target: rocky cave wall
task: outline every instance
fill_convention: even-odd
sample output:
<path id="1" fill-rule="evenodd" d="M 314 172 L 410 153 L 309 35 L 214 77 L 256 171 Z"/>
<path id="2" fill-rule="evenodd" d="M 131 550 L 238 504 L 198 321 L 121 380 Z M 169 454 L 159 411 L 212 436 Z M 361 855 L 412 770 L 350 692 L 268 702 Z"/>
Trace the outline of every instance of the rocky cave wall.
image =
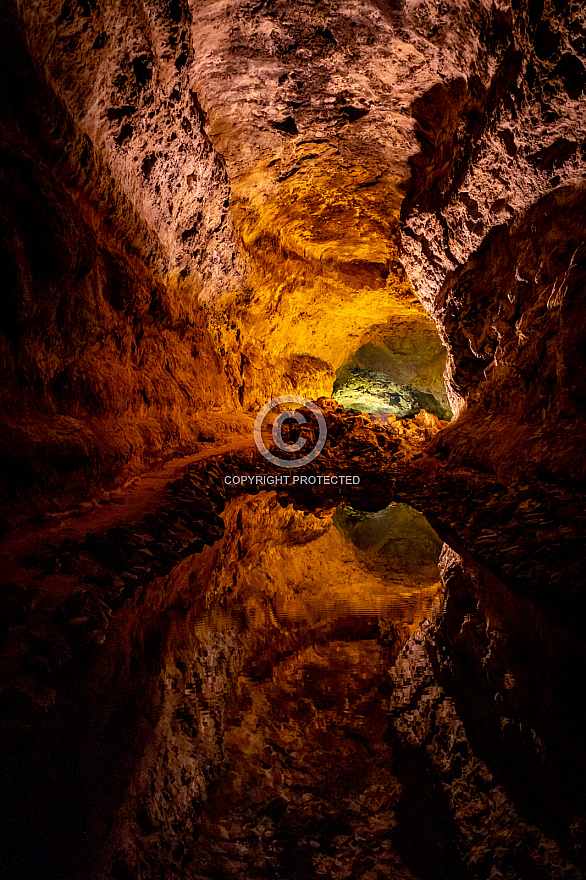
<path id="1" fill-rule="evenodd" d="M 334 374 L 361 346 L 384 338 L 398 320 L 429 328 L 417 291 L 448 348 L 448 386 L 458 420 L 399 456 L 401 425 L 385 442 L 359 419 L 348 444 L 328 450 L 330 467 L 343 455 L 377 473 L 385 449 L 402 472 L 378 490 L 418 504 L 461 553 L 468 546 L 476 561 L 444 553 L 444 577 L 450 594 L 444 614 L 409 641 L 395 672 L 395 732 L 405 747 L 429 759 L 448 793 L 470 876 L 489 877 L 495 846 L 503 873 L 518 869 L 575 877 L 560 851 L 584 852 L 583 808 L 578 787 L 586 774 L 576 732 L 582 705 L 563 678 L 571 668 L 580 681 L 584 650 L 575 644 L 583 598 L 576 580 L 584 557 L 578 533 L 584 428 L 584 100 L 585 13 L 578 2 L 387 2 L 150 2 L 65 5 L 46 1 L 2 5 L 4 31 L 12 36 L 2 57 L 2 215 L 7 286 L 1 305 L 3 487 L 12 503 L 38 498 L 78 499 L 98 485 L 145 467 L 153 458 L 195 449 L 206 409 L 253 409 L 274 393 L 330 391 Z M 15 803 L 21 803 L 22 777 L 41 764 L 67 814 L 59 762 L 56 739 L 70 737 L 78 744 L 71 767 L 85 767 L 94 742 L 111 744 L 99 757 L 113 775 L 88 781 L 87 827 L 96 852 L 110 830 L 101 807 L 125 802 L 107 855 L 133 866 L 144 855 L 157 874 L 162 856 L 180 872 L 183 855 L 173 823 L 196 814 L 192 797 L 205 795 L 205 773 L 197 769 L 193 792 L 181 777 L 204 726 L 185 694 L 195 683 L 186 663 L 203 642 L 185 640 L 186 669 L 157 666 L 168 645 L 186 634 L 167 631 L 166 611 L 184 600 L 144 562 L 162 553 L 161 569 L 202 588 L 218 560 L 218 547 L 185 561 L 202 546 L 188 531 L 196 504 L 208 527 L 213 513 L 190 495 L 180 516 L 172 506 L 148 552 L 131 528 L 89 539 L 79 552 L 82 589 L 64 608 L 50 592 L 51 574 L 74 565 L 76 551 L 60 550 L 35 576 L 48 594 L 15 599 L 23 619 L 9 632 L 9 671 L 26 666 L 5 690 L 9 736 L 25 741 L 24 759 L 10 738 Z M 206 649 L 220 690 L 234 670 L 227 658 L 235 644 L 229 633 Z M 144 757 L 127 792 L 125 770 L 109 762 L 112 754 Z M 291 515 L 251 506 L 250 532 Z M 145 591 L 123 609 L 104 654 L 99 653 L 112 614 L 138 586 Z M 524 648 L 545 645 L 537 676 L 525 670 Z M 279 640 L 269 600 L 256 610 L 271 639 Z M 145 667 L 160 686 L 136 696 Z M 98 683 L 86 690 L 85 666 L 97 658 Z M 54 853 L 56 819 L 47 823 L 45 844 Z M 495 574 L 530 599 L 506 595 Z M 232 546 L 233 560 L 242 565 L 245 548 Z M 81 773 L 68 794 L 77 806 Z M 78 708 L 96 699 L 88 719 Z M 63 837 L 68 859 L 80 855 Z M 52 812 L 50 785 L 43 819 Z M 549 818 L 551 792 L 559 815 Z"/>
<path id="2" fill-rule="evenodd" d="M 451 410 L 445 386 L 444 377 L 446 362 L 446 351 L 432 322 L 427 327 L 420 319 L 401 321 L 397 319 L 390 326 L 382 327 L 337 370 L 332 397 L 349 408 L 353 407 L 361 411 L 380 415 L 393 414 L 398 418 L 416 414 L 422 408 L 443 420 L 451 418 Z"/>
<path id="3" fill-rule="evenodd" d="M 437 452 L 450 462 L 487 466 L 501 477 L 583 480 L 582 439 L 584 432 L 583 370 L 584 298 L 584 169 L 586 137 L 585 88 L 586 21 L 583 7 L 578 3 L 533 2 L 502 4 L 493 21 L 501 20 L 491 50 L 469 76 L 437 84 L 413 105 L 422 151 L 412 159 L 413 177 L 403 208 L 404 264 L 423 301 L 440 326 L 448 348 L 448 386 L 455 411 L 466 412 L 437 443 Z"/>
<path id="4" fill-rule="evenodd" d="M 194 447 L 201 429 L 194 413 L 213 406 L 236 407 L 238 382 L 220 354 L 212 320 L 196 302 L 192 279 L 221 286 L 237 275 L 229 232 L 217 230 L 226 219 L 227 184 L 224 170 L 201 130 L 197 108 L 190 100 L 172 56 L 158 68 L 155 54 L 176 43 L 178 23 L 153 15 L 154 50 L 133 67 L 117 37 L 129 22 L 120 9 L 103 11 L 114 33 L 106 39 L 100 15 L 95 29 L 87 25 L 98 13 L 93 7 L 21 7 L 22 15 L 29 23 L 27 46 L 13 5 L 3 4 L 3 31 L 11 36 L 2 60 L 2 243 L 5 271 L 0 342 L 2 357 L 2 488 L 9 504 L 65 495 L 65 505 L 112 478 L 123 478 L 163 456 Z M 120 135 L 120 114 L 110 106 L 110 89 L 118 95 L 122 86 L 106 82 L 108 73 L 115 78 L 130 77 L 145 128 L 153 127 L 170 138 L 167 165 L 149 190 L 145 148 L 137 143 L 131 161 Z M 163 184 L 173 189 L 178 163 L 187 172 L 175 208 L 190 214 L 197 203 L 205 204 L 205 219 L 198 228 L 202 255 L 183 237 L 185 218 L 172 216 L 171 193 L 156 194 Z M 178 88 L 184 102 L 184 126 L 151 122 L 158 112 L 169 117 L 179 97 L 168 103 L 169 94 Z M 60 90 L 51 75 L 50 57 L 61 37 L 57 58 L 72 65 Z M 98 64 L 101 44 L 117 45 L 119 63 Z M 137 164 L 137 186 L 119 164 L 122 157 Z M 192 285 L 188 290 L 181 276 L 187 260 Z M 98 108 L 89 85 L 103 95 Z M 127 26 L 127 39 L 137 40 L 136 30 Z"/>
<path id="5" fill-rule="evenodd" d="M 398 383 L 415 385 L 422 390 L 445 395 L 444 377 L 446 352 L 432 322 L 427 326 L 419 320 L 412 322 L 407 320 L 403 322 L 396 321 L 391 328 L 381 328 L 378 333 L 356 351 L 336 373 L 336 383 L 344 383 L 348 378 L 351 370 L 355 368 L 378 371 L 386 374 Z"/>

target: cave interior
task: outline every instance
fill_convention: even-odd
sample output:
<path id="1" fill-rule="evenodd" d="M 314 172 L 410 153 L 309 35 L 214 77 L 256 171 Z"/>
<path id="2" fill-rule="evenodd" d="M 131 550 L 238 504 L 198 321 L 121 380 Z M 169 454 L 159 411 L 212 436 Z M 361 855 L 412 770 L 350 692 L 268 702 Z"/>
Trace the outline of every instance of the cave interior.
<path id="1" fill-rule="evenodd" d="M 0 841 L 0 875 L 7 880 L 572 880 L 586 877 L 586 588 L 584 487 L 586 480 L 586 8 L 580 0 L 4 0 L 0 7 L 0 245 L 4 275 L 0 297 Z"/>

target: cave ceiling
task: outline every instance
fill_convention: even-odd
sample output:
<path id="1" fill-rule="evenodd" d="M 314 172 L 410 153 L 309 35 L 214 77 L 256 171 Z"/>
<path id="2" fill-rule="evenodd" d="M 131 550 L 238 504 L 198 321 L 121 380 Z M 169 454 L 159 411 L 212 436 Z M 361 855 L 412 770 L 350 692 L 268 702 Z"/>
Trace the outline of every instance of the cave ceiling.
<path id="1" fill-rule="evenodd" d="M 406 14 L 399 3 L 204 2 L 160 4 L 112 3 L 99 12 L 88 4 L 87 15 L 56 2 L 22 8 L 53 86 L 161 246 L 163 278 L 182 281 L 203 300 L 230 313 L 247 340 L 252 364 L 258 357 L 309 355 L 323 362 L 327 384 L 332 381 L 326 367 L 337 369 L 376 329 L 406 316 L 427 319 L 400 262 L 399 212 L 410 173 L 409 158 L 419 150 L 411 104 L 435 82 L 457 78 L 478 60 L 478 33 L 485 27 L 483 9 L 451 8 L 447 17 L 421 3 L 416 11 L 422 26 L 404 28 Z M 448 26 L 454 36 L 444 39 Z"/>

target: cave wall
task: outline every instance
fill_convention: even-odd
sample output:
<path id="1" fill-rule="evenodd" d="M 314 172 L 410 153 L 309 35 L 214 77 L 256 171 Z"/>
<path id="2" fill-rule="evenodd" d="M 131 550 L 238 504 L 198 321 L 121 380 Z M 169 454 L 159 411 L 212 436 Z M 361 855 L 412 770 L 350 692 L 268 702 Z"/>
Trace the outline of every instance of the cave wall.
<path id="1" fill-rule="evenodd" d="M 388 325 L 374 328 L 368 342 L 364 343 L 337 371 L 332 396 L 349 408 L 353 407 L 364 412 L 394 413 L 397 418 L 417 412 L 422 408 L 442 419 L 451 419 L 451 411 L 444 381 L 446 352 L 432 320 L 427 323 L 418 318 L 403 320 L 396 319 Z"/>
<path id="2" fill-rule="evenodd" d="M 448 387 L 454 409 L 465 414 L 446 433 L 437 447 L 448 460 L 486 466 L 509 478 L 583 478 L 577 439 L 584 430 L 584 404 L 580 386 L 583 367 L 584 301 L 583 297 L 584 243 L 583 187 L 586 134 L 584 53 L 585 13 L 579 4 L 540 3 L 502 5 L 492 18 L 501 25 L 489 41 L 482 65 L 476 64 L 469 77 L 435 85 L 413 106 L 422 151 L 412 159 L 413 177 L 403 207 L 404 262 L 413 283 L 442 330 L 448 349 Z"/>
<path id="3" fill-rule="evenodd" d="M 396 748 L 403 749 L 403 760 L 426 764 L 444 789 L 467 877 L 551 877 L 577 878 L 582 876 L 585 862 L 583 804 L 584 757 L 582 740 L 584 645 L 546 617 L 531 601 L 515 595 L 482 566 L 444 545 L 439 567 L 446 590 L 444 604 L 407 643 L 389 673 L 394 690 L 391 700 L 391 727 Z"/>
<path id="4" fill-rule="evenodd" d="M 153 213 L 120 164 L 138 162 L 145 147 L 116 141 L 120 120 L 108 101 L 98 109 L 91 94 L 107 73 L 120 79 L 135 73 L 135 98 L 154 104 L 152 79 L 162 75 L 151 55 L 135 70 L 116 36 L 119 66 L 93 46 L 109 42 L 99 28 L 105 16 L 116 33 L 128 23 L 121 12 L 107 11 L 100 18 L 91 7 L 54 8 L 54 22 L 44 6 L 24 5 L 21 11 L 28 24 L 26 43 L 17 11 L 8 3 L 1 10 L 5 32 L 11 35 L 2 59 L 2 247 L 5 279 L 1 310 L 0 345 L 2 364 L 2 486 L 9 506 L 25 509 L 41 497 L 56 495 L 63 506 L 86 495 L 101 483 L 124 479 L 156 460 L 182 450 L 195 450 L 202 425 L 193 415 L 207 407 L 235 408 L 238 404 L 238 380 L 221 354 L 216 326 L 182 279 L 183 261 L 196 259 L 183 233 L 186 219 L 175 218 L 170 232 L 158 211 Z M 214 259 L 220 268 L 207 265 L 195 276 L 228 283 L 234 268 L 222 265 L 222 249 L 212 228 L 218 225 L 227 186 L 223 169 L 201 133 L 189 136 L 189 147 L 178 142 L 165 160 L 187 171 L 182 183 L 191 175 L 196 192 L 178 199 L 188 213 L 198 199 L 205 202 L 210 215 L 200 229 L 203 259 Z M 61 38 L 54 68 L 39 63 L 56 49 Z M 66 61 L 71 64 L 66 84 L 58 78 Z M 191 103 L 188 112 L 197 131 L 198 113 Z M 172 112 L 161 94 L 159 111 Z M 141 118 L 148 129 L 146 108 L 141 106 Z M 145 80 L 146 95 L 140 92 L 139 78 Z M 152 202 L 164 203 L 153 189 Z"/>
<path id="5" fill-rule="evenodd" d="M 232 187 L 232 210 L 252 267 L 248 288 L 230 301 L 230 309 L 255 331 L 255 347 L 266 357 L 290 349 L 313 354 L 338 370 L 363 343 L 368 343 L 383 328 L 407 321 L 424 327 L 429 323 L 402 265 L 399 213 L 411 167 L 408 158 L 419 151 L 411 105 L 436 81 L 467 76 L 474 65 L 482 65 L 486 42 L 501 27 L 500 16 L 481 3 L 377 2 L 302 2 L 292 5 L 281 0 L 257 4 L 239 2 L 191 3 L 194 28 L 200 42 L 194 53 L 193 75 L 206 115 L 211 140 L 224 157 Z M 245 390 L 245 396 L 257 405 L 259 400 Z"/>
<path id="6" fill-rule="evenodd" d="M 445 69 L 453 76 L 470 65 L 487 14 L 482 6 L 451 9 L 454 42 L 442 48 L 431 36 L 441 15 L 427 4 L 300 4 L 294 10 L 287 4 L 144 2 L 75 5 L 45 0 L 37 3 L 10 2 L 2 9 L 10 44 L 3 60 L 5 214 L 9 291 L 3 313 L 5 487 L 24 509 L 33 496 L 61 495 L 60 504 L 71 503 L 99 483 L 125 478 L 158 457 L 193 448 L 198 436 L 197 414 L 211 407 L 256 409 L 276 393 L 298 392 L 314 397 L 331 391 L 335 370 L 371 335 L 372 328 L 395 320 L 426 318 L 399 260 L 399 212 L 409 153 L 417 149 L 410 104 Z"/>
<path id="7" fill-rule="evenodd" d="M 443 453 L 467 456 L 469 461 L 482 460 L 502 477 L 515 476 L 528 482 L 534 478 L 583 481 L 585 473 L 582 453 L 585 422 L 583 381 L 584 359 L 586 249 L 584 245 L 584 188 L 564 187 L 542 198 L 511 224 L 494 229 L 466 265 L 447 280 L 442 293 L 445 304 L 445 325 L 458 353 L 452 379 L 466 390 L 469 410 L 453 437 L 447 436 L 438 447 Z"/>
<path id="8" fill-rule="evenodd" d="M 231 188 L 224 159 L 212 143 L 193 79 L 194 46 L 202 48 L 187 4 L 71 4 L 4 4 L 2 14 L 9 41 L 2 62 L 3 234 L 7 281 L 2 308 L 1 344 L 3 372 L 2 485 L 11 509 L 29 513 L 38 505 L 68 507 L 104 483 L 123 480 L 160 458 L 197 448 L 201 414 L 211 408 L 257 407 L 276 394 L 299 391 L 313 397 L 331 391 L 334 366 L 348 354 L 348 320 L 362 332 L 385 285 L 387 249 L 379 235 L 373 269 L 351 259 L 343 286 L 337 269 L 318 270 L 293 248 L 292 256 L 269 244 L 283 218 L 273 211 L 264 235 L 268 249 L 247 233 L 244 219 L 236 235 L 230 204 Z M 346 300 L 346 320 L 330 340 L 316 329 L 330 321 L 330 297 L 341 289 Z M 275 285 L 288 287 L 290 300 L 284 311 L 274 302 Z M 404 278 L 405 311 L 420 309 Z M 361 176 L 367 189 L 379 172 L 368 169 Z M 312 314 L 305 322 L 296 319 L 306 306 Z M 291 193 L 286 190 L 280 208 L 286 207 Z M 219 302 L 224 291 L 238 291 Z M 333 150 L 326 148 L 326 168 Z"/>
<path id="9" fill-rule="evenodd" d="M 397 320 L 387 327 L 378 328 L 369 340 L 356 351 L 336 373 L 337 383 L 345 383 L 352 368 L 371 370 L 384 373 L 399 384 L 412 385 L 424 391 L 443 396 L 447 401 L 443 378 L 445 367 L 445 350 L 431 320 L 428 325 L 417 319 L 413 321 L 406 320 L 402 322 Z"/>

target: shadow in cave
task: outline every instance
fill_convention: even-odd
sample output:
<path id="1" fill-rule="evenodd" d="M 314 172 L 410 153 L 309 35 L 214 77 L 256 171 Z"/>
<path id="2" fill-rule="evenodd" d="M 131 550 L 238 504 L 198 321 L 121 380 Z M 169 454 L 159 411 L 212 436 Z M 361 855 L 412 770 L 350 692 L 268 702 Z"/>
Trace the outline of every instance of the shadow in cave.
<path id="1" fill-rule="evenodd" d="M 394 759 L 393 765 L 394 771 L 402 786 L 402 794 L 397 807 L 397 822 L 392 834 L 393 844 L 411 870 L 418 876 L 435 880 L 463 880 L 466 876 L 454 831 L 447 797 L 431 766 L 419 749 L 412 748 L 389 729 L 389 737 Z"/>

